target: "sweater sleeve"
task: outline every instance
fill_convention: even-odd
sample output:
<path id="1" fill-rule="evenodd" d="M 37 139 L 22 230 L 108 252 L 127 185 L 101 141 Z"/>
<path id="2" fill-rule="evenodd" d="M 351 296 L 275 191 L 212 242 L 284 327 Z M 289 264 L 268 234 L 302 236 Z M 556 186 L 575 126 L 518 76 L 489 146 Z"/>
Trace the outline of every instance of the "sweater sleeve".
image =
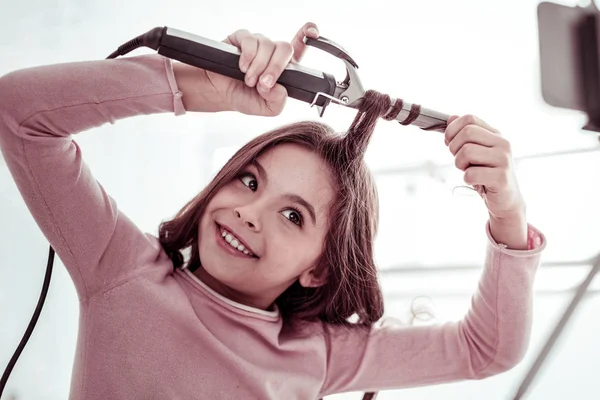
<path id="1" fill-rule="evenodd" d="M 94 177 L 82 157 L 82 152 L 72 135 L 132 116 L 171 112 L 178 116 L 185 114 L 181 91 L 177 88 L 171 60 L 159 55 L 144 55 L 136 57 L 46 65 L 14 71 L 0 78 L 0 148 L 18 189 L 37 224 L 67 269 L 81 301 L 125 277 L 135 265 L 133 249 L 149 240 L 129 219 L 118 210 L 116 202 Z"/>
<path id="2" fill-rule="evenodd" d="M 484 268 L 467 314 L 461 320 L 426 326 L 414 326 L 377 324 L 369 329 L 347 328 L 336 326 L 325 326 L 325 336 L 327 351 L 327 375 L 322 389 L 321 396 L 344 392 L 389 390 L 472 379 L 480 379 L 509 370 L 520 362 L 526 353 L 529 342 L 532 323 L 532 303 L 534 278 L 546 241 L 544 234 L 528 224 L 530 242 L 535 245 L 529 250 L 511 250 L 495 242 L 491 234 L 488 220 L 486 227 L 489 242 L 486 253 Z"/>

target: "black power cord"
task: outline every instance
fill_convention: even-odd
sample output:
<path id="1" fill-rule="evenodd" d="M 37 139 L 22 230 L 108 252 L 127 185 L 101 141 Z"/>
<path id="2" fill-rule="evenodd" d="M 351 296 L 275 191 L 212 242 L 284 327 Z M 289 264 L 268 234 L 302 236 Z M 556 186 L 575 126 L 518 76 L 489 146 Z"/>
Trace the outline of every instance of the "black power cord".
<path id="1" fill-rule="evenodd" d="M 28 341 L 39 318 L 40 313 L 45 301 L 49 287 L 52 273 L 55 251 L 50 245 L 49 255 L 46 273 L 41 294 L 33 316 L 22 339 L 7 366 L 0 380 L 0 398 L 1 398 L 10 375 L 19 357 Z M 140 47 L 149 47 L 153 49 L 157 49 L 164 31 L 166 31 L 167 27 L 157 27 L 131 40 L 120 46 L 117 50 L 107 57 L 107 59 L 113 59 L 126 54 Z"/>
<path id="2" fill-rule="evenodd" d="M 49 256 L 46 273 L 43 285 L 42 292 L 34 313 L 27 329 L 17 349 L 11 359 L 0 380 L 0 397 L 1 397 L 10 374 L 14 366 L 24 347 L 28 341 L 36 324 L 45 301 L 49 286 L 51 277 L 55 252 L 53 248 L 50 246 Z"/>

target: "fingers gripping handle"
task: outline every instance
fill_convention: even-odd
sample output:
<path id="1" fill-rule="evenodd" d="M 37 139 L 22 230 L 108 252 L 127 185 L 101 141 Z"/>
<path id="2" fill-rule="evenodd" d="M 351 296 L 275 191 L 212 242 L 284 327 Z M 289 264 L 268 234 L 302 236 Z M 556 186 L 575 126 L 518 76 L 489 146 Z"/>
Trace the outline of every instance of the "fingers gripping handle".
<path id="1" fill-rule="evenodd" d="M 239 61 L 241 54 L 238 48 L 229 44 L 205 38 L 186 32 L 171 28 L 167 28 L 163 34 L 158 47 L 158 53 L 172 59 L 241 81 L 245 80 L 245 75 L 239 68 Z M 331 75 L 302 66 L 296 63 L 290 63 L 283 72 L 277 82 L 286 88 L 289 97 L 309 103 L 313 101 L 317 93 L 334 94 L 336 86 L 335 78 Z M 327 99 L 321 97 L 315 105 L 323 106 Z"/>

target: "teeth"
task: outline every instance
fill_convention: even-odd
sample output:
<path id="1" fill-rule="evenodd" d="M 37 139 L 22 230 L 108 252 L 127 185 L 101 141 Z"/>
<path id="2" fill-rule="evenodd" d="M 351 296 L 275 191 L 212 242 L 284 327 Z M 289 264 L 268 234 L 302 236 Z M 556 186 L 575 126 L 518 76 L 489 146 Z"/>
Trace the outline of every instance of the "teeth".
<path id="1" fill-rule="evenodd" d="M 238 241 L 233 235 L 228 232 L 224 230 L 222 230 L 221 234 L 224 239 L 233 247 L 247 255 L 253 255 L 249 251 L 245 249 L 245 246 Z"/>

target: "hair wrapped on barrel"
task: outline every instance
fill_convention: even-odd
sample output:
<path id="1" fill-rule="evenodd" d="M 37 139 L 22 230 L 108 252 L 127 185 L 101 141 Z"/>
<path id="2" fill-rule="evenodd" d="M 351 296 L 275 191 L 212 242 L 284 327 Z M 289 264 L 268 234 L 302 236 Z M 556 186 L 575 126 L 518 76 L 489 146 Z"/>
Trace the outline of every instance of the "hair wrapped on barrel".
<path id="1" fill-rule="evenodd" d="M 391 100 L 389 96 L 369 89 L 365 94 L 356 116 L 343 140 L 344 145 L 340 147 L 345 153 L 341 158 L 348 162 L 356 162 L 361 160 L 365 152 L 377 122 L 380 117 L 387 113 L 391 105 Z"/>
<path id="2" fill-rule="evenodd" d="M 356 162 L 362 159 L 379 118 L 383 118 L 389 121 L 396 119 L 403 106 L 403 99 L 396 99 L 392 105 L 391 97 L 373 90 L 368 90 L 364 95 L 359 110 L 344 139 L 344 144 L 342 148 L 345 152 L 341 158 L 348 162 Z M 409 113 L 405 120 L 399 122 L 403 125 L 408 125 L 414 122 L 420 114 L 421 106 L 417 104 L 413 104 Z M 441 126 L 445 127 L 445 123 L 428 128 L 428 130 L 437 128 Z"/>

